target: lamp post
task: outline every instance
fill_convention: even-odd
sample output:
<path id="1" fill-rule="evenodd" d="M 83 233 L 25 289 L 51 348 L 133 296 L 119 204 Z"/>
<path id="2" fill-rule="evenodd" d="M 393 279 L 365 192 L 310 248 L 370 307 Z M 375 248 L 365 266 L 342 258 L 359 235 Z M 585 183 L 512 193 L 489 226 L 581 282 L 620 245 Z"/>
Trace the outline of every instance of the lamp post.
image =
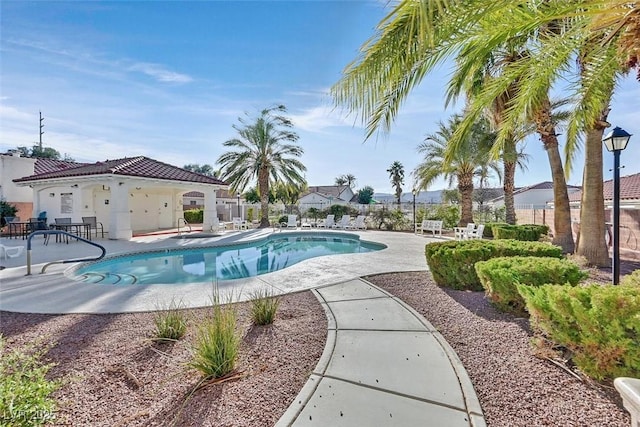
<path id="1" fill-rule="evenodd" d="M 620 152 L 625 149 L 631 136 L 632 135 L 619 127 L 615 127 L 611 132 L 604 137 L 603 142 L 606 148 L 609 152 L 613 152 L 614 156 L 613 176 L 613 206 L 612 221 L 613 225 L 612 256 L 612 281 L 613 285 L 619 285 L 620 270 L 619 247 L 619 237 L 620 199 Z"/>
<path id="2" fill-rule="evenodd" d="M 239 191 L 237 194 L 237 211 L 238 217 L 241 217 L 240 208 L 240 200 L 241 194 Z"/>
<path id="3" fill-rule="evenodd" d="M 414 230 L 414 234 L 415 234 L 417 230 L 416 219 L 416 204 L 415 206 L 416 196 L 417 192 L 415 188 L 412 189 L 413 203 L 413 218 Z"/>

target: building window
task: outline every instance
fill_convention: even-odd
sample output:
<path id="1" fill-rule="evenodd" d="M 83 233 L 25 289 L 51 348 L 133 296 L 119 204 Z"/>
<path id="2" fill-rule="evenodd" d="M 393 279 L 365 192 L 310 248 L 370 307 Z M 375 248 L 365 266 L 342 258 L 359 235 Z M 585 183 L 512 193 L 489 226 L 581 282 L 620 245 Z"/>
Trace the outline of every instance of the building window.
<path id="1" fill-rule="evenodd" d="M 194 206 L 198 204 L 197 203 L 195 200 L 191 200 L 190 203 L 190 205 Z"/>

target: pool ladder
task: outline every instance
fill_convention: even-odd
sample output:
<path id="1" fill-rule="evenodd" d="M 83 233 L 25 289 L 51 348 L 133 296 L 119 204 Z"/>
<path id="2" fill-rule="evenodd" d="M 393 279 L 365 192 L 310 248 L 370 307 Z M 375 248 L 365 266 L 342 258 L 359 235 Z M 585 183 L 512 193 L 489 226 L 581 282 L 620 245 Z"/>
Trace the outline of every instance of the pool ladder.
<path id="1" fill-rule="evenodd" d="M 27 238 L 27 271 L 26 275 L 31 275 L 31 265 L 32 237 L 39 235 L 44 235 L 46 239 L 53 234 L 58 234 L 73 238 L 98 248 L 102 251 L 99 256 L 92 258 L 84 258 L 64 260 L 50 262 L 44 265 L 40 273 L 43 274 L 50 265 L 92 261 L 96 261 L 102 259 L 106 254 L 106 249 L 101 245 L 74 234 L 59 230 L 36 230 L 29 234 Z"/>
<path id="2" fill-rule="evenodd" d="M 188 233 L 192 232 L 191 226 L 190 225 L 186 220 L 185 218 L 178 218 L 178 235 L 182 235 L 180 222 L 182 221 L 184 224 L 185 228 L 188 228 Z"/>

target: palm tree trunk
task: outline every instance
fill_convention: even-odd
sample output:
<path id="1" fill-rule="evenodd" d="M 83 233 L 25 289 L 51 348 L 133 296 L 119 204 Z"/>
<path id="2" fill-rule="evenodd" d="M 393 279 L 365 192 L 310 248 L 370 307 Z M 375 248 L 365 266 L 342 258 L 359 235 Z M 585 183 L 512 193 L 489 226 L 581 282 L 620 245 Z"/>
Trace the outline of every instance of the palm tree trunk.
<path id="1" fill-rule="evenodd" d="M 564 253 L 573 253 L 575 249 L 574 241 L 571 226 L 571 218 L 567 187 L 565 177 L 564 170 L 559 151 L 557 136 L 554 123 L 551 119 L 551 105 L 549 99 L 545 99 L 536 114 L 534 119 L 549 160 L 553 184 L 554 200 L 554 228 L 555 230 L 552 243 L 561 247 Z"/>
<path id="2" fill-rule="evenodd" d="M 261 207 L 261 218 L 259 228 L 266 228 L 270 227 L 269 219 L 268 214 L 269 192 L 269 173 L 268 169 L 264 168 L 260 168 L 258 175 L 258 191 L 260 195 Z"/>
<path id="3" fill-rule="evenodd" d="M 609 124 L 607 123 L 608 109 L 601 114 L 600 120 L 590 128 L 586 130 L 585 153 L 585 163 L 584 167 L 580 219 L 580 236 L 576 253 L 585 257 L 590 265 L 604 267 L 609 265 L 609 253 L 605 238 L 605 218 L 604 211 L 603 178 L 602 139 L 604 131 Z"/>
<path id="4" fill-rule="evenodd" d="M 458 176 L 458 189 L 460 193 L 461 201 L 461 218 L 459 224 L 460 227 L 465 227 L 469 223 L 473 223 L 473 198 L 472 200 L 473 192 L 473 174 L 464 174 Z"/>
<path id="5" fill-rule="evenodd" d="M 515 176 L 517 153 L 514 141 L 510 141 L 505 144 L 503 155 L 503 161 L 504 179 L 503 184 L 506 222 L 509 224 L 516 225 L 516 216 L 514 202 Z"/>

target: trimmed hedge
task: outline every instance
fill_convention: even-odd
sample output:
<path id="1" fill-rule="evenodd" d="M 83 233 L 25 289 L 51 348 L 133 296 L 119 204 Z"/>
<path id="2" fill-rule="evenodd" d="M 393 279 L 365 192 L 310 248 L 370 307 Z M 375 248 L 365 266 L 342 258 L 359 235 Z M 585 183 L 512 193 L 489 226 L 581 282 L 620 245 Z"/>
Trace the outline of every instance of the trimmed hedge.
<path id="1" fill-rule="evenodd" d="M 494 236 L 492 227 L 497 226 L 510 226 L 510 224 L 501 222 L 487 222 L 486 224 L 485 222 L 485 227 L 483 233 L 483 238 L 493 238 Z"/>
<path id="2" fill-rule="evenodd" d="M 530 321 L 534 329 L 541 331 L 555 342 L 565 347 L 573 353 L 573 361 L 583 372 L 597 379 L 613 378 L 622 376 L 633 377 L 640 377 L 640 293 L 640 287 L 632 286 L 593 285 L 572 287 L 557 285 L 547 285 L 540 287 L 517 285 L 518 290 L 526 302 L 527 308 L 531 315 Z"/>
<path id="3" fill-rule="evenodd" d="M 186 221 L 191 224 L 201 224 L 204 222 L 203 219 L 204 212 L 203 209 L 190 209 L 192 210 L 187 210 L 183 212 L 183 216 Z"/>
<path id="4" fill-rule="evenodd" d="M 511 225 L 507 224 L 505 225 L 500 224 L 492 226 L 492 231 L 494 239 L 513 239 L 523 241 L 538 241 L 544 235 L 548 234 L 549 227 L 545 225 L 528 224 L 522 225 Z"/>
<path id="5" fill-rule="evenodd" d="M 481 291 L 483 288 L 477 275 L 474 266 L 476 262 L 498 257 L 511 256 L 533 256 L 562 258 L 562 248 L 544 242 L 522 242 L 514 240 L 468 240 L 464 241 L 455 241 L 437 242 L 426 244 L 425 253 L 427 263 L 434 279 L 438 285 L 455 289 Z"/>
<path id="6" fill-rule="evenodd" d="M 519 283 L 538 287 L 546 284 L 566 284 L 575 285 L 589 275 L 581 271 L 578 265 L 566 259 L 560 259 L 545 257 L 517 257 L 501 257 L 475 263 L 475 269 L 489 299 L 495 307 L 504 312 L 508 312 L 520 316 L 528 316 L 525 307 L 525 303 L 515 286 Z"/>

